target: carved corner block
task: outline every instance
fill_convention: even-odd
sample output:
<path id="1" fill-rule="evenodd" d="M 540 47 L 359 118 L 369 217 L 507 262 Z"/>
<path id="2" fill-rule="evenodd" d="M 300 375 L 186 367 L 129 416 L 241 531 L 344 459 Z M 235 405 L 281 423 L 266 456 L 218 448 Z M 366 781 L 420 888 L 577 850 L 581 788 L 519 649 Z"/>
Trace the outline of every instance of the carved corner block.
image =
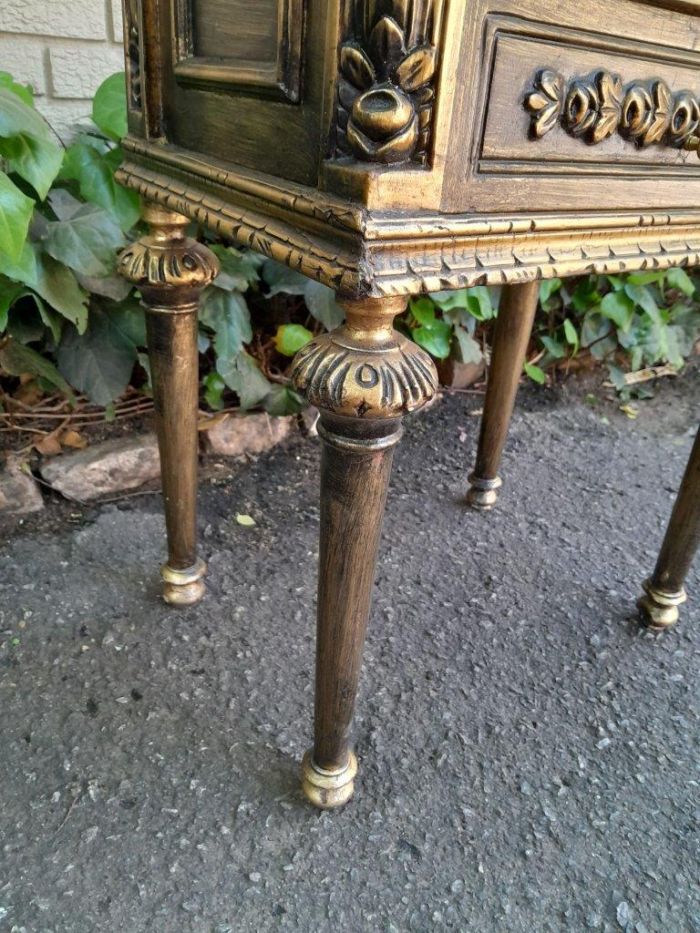
<path id="1" fill-rule="evenodd" d="M 350 155 L 361 161 L 389 164 L 407 162 L 426 164 L 429 155 L 438 53 L 437 41 L 442 11 L 442 0 L 355 0 L 348 36 L 340 48 L 337 113 L 336 156 Z"/>
<path id="2" fill-rule="evenodd" d="M 641 148 L 659 144 L 695 151 L 699 150 L 700 103 L 695 95 L 685 90 L 673 93 L 663 80 L 634 81 L 624 86 L 620 76 L 603 69 L 584 77 L 576 76 L 567 81 L 561 74 L 546 68 L 536 74 L 531 91 L 525 96 L 524 105 L 531 117 L 531 136 L 538 140 L 559 125 L 570 135 L 592 145 L 600 144 L 616 132 Z"/>

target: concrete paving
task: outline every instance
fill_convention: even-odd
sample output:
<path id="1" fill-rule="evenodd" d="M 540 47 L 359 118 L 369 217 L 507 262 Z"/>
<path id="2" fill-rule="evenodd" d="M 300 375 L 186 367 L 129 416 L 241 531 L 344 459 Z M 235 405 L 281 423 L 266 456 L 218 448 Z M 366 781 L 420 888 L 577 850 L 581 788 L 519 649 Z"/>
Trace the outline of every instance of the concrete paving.
<path id="1" fill-rule="evenodd" d="M 679 933 L 700 930 L 700 687 L 700 581 L 697 567 L 688 582 L 691 599 L 677 628 L 661 637 L 639 633 L 630 622 L 641 579 L 651 570 L 697 423 L 700 382 L 693 372 L 663 387 L 633 422 L 608 403 L 590 404 L 576 385 L 564 394 L 531 389 L 522 393 L 508 446 L 500 506 L 491 515 L 468 512 L 460 502 L 475 444 L 480 396 L 451 397 L 411 422 L 396 460 L 355 727 L 360 770 L 356 799 L 340 813 L 315 813 L 299 796 L 297 770 L 311 731 L 317 507 L 318 441 L 299 438 L 201 489 L 201 542 L 210 566 L 208 597 L 203 605 L 177 613 L 159 602 L 157 572 L 165 533 L 157 496 L 143 496 L 87 510 L 55 503 L 10 536 L 0 554 L 0 782 L 0 929 L 22 933 L 246 933 L 250 931 L 616 931 Z M 237 523 L 236 513 L 254 517 L 254 528 Z"/>

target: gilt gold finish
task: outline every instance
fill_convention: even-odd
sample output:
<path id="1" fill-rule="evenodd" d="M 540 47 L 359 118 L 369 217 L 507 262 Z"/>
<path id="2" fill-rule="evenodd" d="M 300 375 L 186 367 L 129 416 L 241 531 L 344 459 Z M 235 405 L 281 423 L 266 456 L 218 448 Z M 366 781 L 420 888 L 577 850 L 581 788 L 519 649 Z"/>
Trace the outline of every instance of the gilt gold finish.
<path id="1" fill-rule="evenodd" d="M 639 599 L 637 604 L 640 614 L 640 618 L 644 626 L 652 630 L 662 631 L 672 626 L 678 621 L 679 615 L 678 607 L 687 601 L 687 595 L 684 589 L 673 593 L 665 592 L 653 586 L 651 579 L 643 582 L 644 593 Z"/>
<path id="2" fill-rule="evenodd" d="M 339 805 L 352 795 L 355 768 L 350 733 L 393 453 L 401 436 L 403 415 L 420 409 L 438 390 L 430 358 L 391 323 L 411 295 L 488 284 L 503 290 L 478 453 L 467 499 L 477 508 L 492 508 L 500 487 L 498 472 L 541 279 L 700 266 L 700 95 L 700 57 L 697 50 L 700 0 L 432 0 L 125 0 L 129 129 L 118 179 L 156 207 L 148 210 L 154 233 L 124 253 L 123 270 L 141 289 L 146 304 L 161 448 L 169 545 L 165 597 L 181 603 L 200 596 L 202 568 L 195 549 L 196 409 L 196 309 L 198 295 L 217 270 L 210 254 L 183 234 L 188 217 L 239 246 L 250 248 L 332 288 L 348 310 L 345 326 L 310 341 L 292 364 L 295 387 L 320 409 L 321 495 L 314 745 L 302 768 L 305 793 L 318 806 Z M 698 463 L 685 478 L 643 610 L 668 623 L 697 543 Z"/>
<path id="3" fill-rule="evenodd" d="M 302 777 L 302 790 L 306 797 L 312 804 L 320 809 L 336 809 L 346 804 L 354 794 L 354 781 L 358 768 L 356 757 L 354 753 L 350 751 L 345 765 L 329 770 L 322 769 L 314 763 L 312 752 L 307 752 L 303 758 L 301 771 Z"/>
<path id="4" fill-rule="evenodd" d="M 700 103 L 695 95 L 686 90 L 673 94 L 664 80 L 634 81 L 624 87 L 620 76 L 603 69 L 585 77 L 576 77 L 567 82 L 561 74 L 546 68 L 536 74 L 533 90 L 525 97 L 525 106 L 531 115 L 531 131 L 534 138 L 540 139 L 560 124 L 566 132 L 591 144 L 599 144 L 616 132 L 643 148 L 657 143 L 698 152 L 700 138 L 697 134 L 700 120 Z"/>
<path id="5" fill-rule="evenodd" d="M 153 389 L 168 543 L 168 561 L 162 569 L 163 597 L 170 605 L 182 607 L 198 602 L 204 594 L 205 563 L 197 558 L 196 529 L 196 493 L 198 450 L 197 420 L 198 412 L 198 386 L 197 313 L 200 293 L 218 273 L 218 261 L 212 252 L 184 234 L 190 219 L 149 203 L 142 213 L 150 228 L 150 235 L 124 249 L 119 259 L 120 272 L 140 290 L 146 310 L 147 337 Z"/>

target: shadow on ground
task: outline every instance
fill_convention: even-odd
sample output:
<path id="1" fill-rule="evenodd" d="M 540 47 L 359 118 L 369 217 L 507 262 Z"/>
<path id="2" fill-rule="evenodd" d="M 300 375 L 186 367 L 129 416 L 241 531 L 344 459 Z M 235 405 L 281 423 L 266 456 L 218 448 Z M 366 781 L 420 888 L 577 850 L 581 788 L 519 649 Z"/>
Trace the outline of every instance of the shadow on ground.
<path id="1" fill-rule="evenodd" d="M 411 424 L 397 457 L 355 730 L 362 774 L 356 799 L 342 812 L 320 815 L 304 804 L 297 788 L 297 768 L 311 730 L 318 451 L 315 442 L 299 440 L 201 491 L 201 533 L 210 569 L 208 598 L 199 608 L 174 613 L 159 602 L 156 572 L 165 536 L 157 498 L 147 497 L 91 511 L 50 531 L 30 527 L 10 539 L 0 554 L 1 812 L 0 929 L 28 933 L 225 933 L 229 931 L 546 931 L 619 930 L 673 933 L 700 930 L 698 835 L 700 602 L 691 600 L 677 629 L 660 638 L 637 633 L 629 621 L 642 577 L 651 570 L 696 425 L 700 386 L 688 376 L 642 407 L 638 421 L 576 399 L 526 393 L 513 422 L 500 507 L 490 516 L 467 512 L 459 503 L 479 421 L 467 413 L 481 399 L 450 398 Z M 236 512 L 254 516 L 254 529 L 236 524 Z M 700 596 L 697 569 L 688 587 Z"/>

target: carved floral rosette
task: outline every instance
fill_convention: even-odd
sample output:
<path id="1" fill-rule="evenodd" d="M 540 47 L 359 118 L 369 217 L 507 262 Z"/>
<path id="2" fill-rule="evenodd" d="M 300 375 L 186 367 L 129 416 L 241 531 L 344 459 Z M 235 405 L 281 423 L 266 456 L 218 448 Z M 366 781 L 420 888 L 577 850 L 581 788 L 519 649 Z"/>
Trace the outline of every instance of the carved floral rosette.
<path id="1" fill-rule="evenodd" d="M 424 165 L 428 157 L 435 91 L 434 87 L 437 59 L 435 40 L 443 0 L 355 0 L 348 37 L 340 49 L 336 143 L 336 155 L 352 156 L 361 161 L 384 163 L 416 162 Z"/>
<path id="2" fill-rule="evenodd" d="M 699 151 L 700 104 L 696 95 L 684 90 L 673 93 L 663 80 L 634 81 L 624 86 L 621 77 L 606 70 L 600 70 L 584 77 L 574 77 L 567 82 L 562 75 L 550 69 L 543 69 L 536 74 L 533 89 L 525 96 L 524 105 L 531 118 L 531 136 L 539 140 L 558 125 L 573 137 L 580 138 L 589 144 L 598 144 L 616 133 L 642 147 L 658 144 Z"/>

